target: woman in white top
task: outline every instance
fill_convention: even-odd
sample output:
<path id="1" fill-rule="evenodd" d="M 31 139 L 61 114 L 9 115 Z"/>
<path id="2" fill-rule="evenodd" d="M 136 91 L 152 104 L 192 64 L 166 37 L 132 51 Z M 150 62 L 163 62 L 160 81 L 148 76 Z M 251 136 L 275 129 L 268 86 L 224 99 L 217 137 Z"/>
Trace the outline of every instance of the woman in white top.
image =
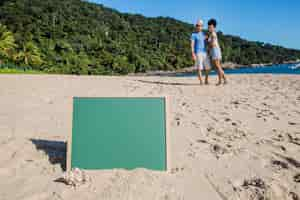
<path id="1" fill-rule="evenodd" d="M 215 30 L 217 23 L 215 19 L 210 19 L 208 22 L 208 35 L 209 53 L 212 60 L 213 65 L 216 67 L 218 75 L 218 80 L 219 78 L 217 85 L 219 85 L 222 83 L 222 79 L 224 80 L 224 84 L 228 83 L 227 82 L 224 71 L 223 70 L 221 66 L 222 55 L 218 40 L 217 35 Z"/>

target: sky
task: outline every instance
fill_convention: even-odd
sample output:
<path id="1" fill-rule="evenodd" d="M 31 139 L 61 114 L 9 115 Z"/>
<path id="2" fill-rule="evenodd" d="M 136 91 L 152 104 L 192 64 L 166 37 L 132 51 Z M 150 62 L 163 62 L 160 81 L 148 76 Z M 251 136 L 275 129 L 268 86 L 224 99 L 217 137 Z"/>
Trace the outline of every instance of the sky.
<path id="1" fill-rule="evenodd" d="M 89 0 L 92 2 L 102 4 L 107 7 L 113 8 L 121 12 L 136 14 L 141 14 L 148 17 L 155 17 L 159 16 L 170 17 L 189 23 L 194 24 L 199 17 L 207 23 L 208 19 L 213 18 L 217 19 L 218 23 L 218 30 L 223 32 L 225 34 L 235 35 L 251 41 L 259 41 L 296 49 L 300 49 L 300 0 Z"/>

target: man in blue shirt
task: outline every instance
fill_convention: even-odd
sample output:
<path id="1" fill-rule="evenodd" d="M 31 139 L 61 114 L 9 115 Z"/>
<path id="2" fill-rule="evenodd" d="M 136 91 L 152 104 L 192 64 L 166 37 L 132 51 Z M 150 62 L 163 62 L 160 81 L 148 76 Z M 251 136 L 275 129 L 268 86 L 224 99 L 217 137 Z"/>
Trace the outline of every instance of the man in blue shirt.
<path id="1" fill-rule="evenodd" d="M 203 22 L 202 20 L 198 20 L 196 24 L 196 30 L 191 36 L 191 42 L 192 58 L 195 63 L 195 66 L 198 70 L 198 77 L 201 85 L 203 84 L 201 71 L 204 69 L 205 69 L 205 84 L 208 84 L 208 76 L 211 66 L 209 57 L 207 56 L 205 43 L 206 37 L 202 30 L 203 28 Z"/>

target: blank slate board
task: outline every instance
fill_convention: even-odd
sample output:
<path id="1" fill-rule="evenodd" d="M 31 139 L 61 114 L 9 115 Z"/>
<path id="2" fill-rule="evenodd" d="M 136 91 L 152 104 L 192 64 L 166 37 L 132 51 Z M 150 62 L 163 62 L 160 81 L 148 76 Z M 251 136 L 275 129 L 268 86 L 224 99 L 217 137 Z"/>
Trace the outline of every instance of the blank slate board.
<path id="1" fill-rule="evenodd" d="M 156 170 L 167 170 L 169 161 L 167 157 L 168 150 L 167 145 L 167 101 L 166 97 L 122 97 L 118 98 L 110 97 L 106 98 L 88 97 L 73 97 L 73 118 L 72 135 L 68 143 L 68 157 L 67 166 L 68 170 L 75 167 L 83 169 L 107 169 L 122 168 L 127 169 L 144 168 Z"/>

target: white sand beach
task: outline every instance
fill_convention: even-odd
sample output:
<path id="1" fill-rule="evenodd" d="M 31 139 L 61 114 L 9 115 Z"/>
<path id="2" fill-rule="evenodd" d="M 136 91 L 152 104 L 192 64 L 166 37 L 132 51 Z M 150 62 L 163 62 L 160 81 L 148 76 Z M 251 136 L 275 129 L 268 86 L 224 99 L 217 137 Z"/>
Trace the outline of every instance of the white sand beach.
<path id="1" fill-rule="evenodd" d="M 41 75 L 0 75 L 0 200 L 88 199 L 93 200 L 99 199 L 150 200 L 194 200 L 205 199 L 214 200 L 257 199 L 294 200 L 300 198 L 300 76 L 294 75 L 228 75 L 229 84 L 222 86 L 215 86 L 216 76 L 211 76 L 211 84 L 207 86 L 199 86 L 196 78 L 126 76 L 122 77 L 93 76 Z M 118 169 L 86 172 L 91 178 L 91 182 L 75 188 L 56 181 L 64 173 L 66 154 L 66 142 L 71 129 L 71 110 L 72 96 L 152 96 L 168 95 L 170 99 L 170 132 L 172 169 L 170 173 L 139 169 L 130 171 Z"/>

